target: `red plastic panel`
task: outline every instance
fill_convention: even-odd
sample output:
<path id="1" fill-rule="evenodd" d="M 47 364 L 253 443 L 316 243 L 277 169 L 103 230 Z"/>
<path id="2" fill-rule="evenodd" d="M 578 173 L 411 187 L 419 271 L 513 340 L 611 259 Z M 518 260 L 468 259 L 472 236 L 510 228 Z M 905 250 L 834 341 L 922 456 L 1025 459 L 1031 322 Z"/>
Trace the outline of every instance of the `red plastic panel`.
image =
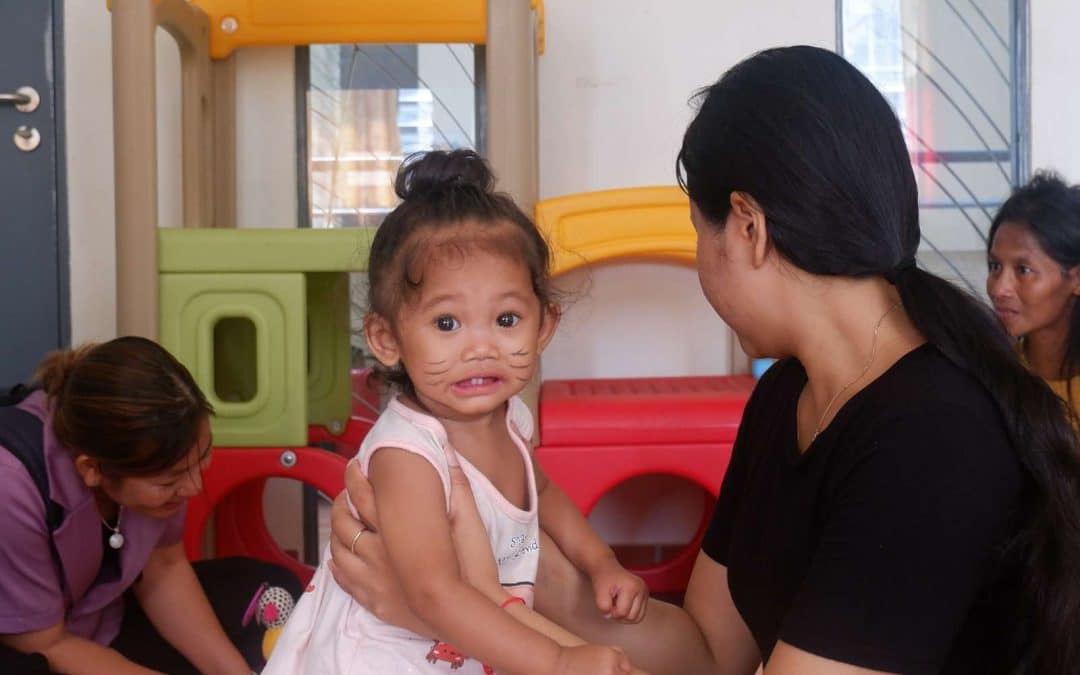
<path id="1" fill-rule="evenodd" d="M 540 438 L 544 446 L 618 445 L 623 444 L 643 445 L 681 443 L 730 443 L 734 441 L 744 408 L 757 380 L 747 375 L 736 376 L 574 380 L 554 380 L 543 383 L 540 399 Z"/>
<path id="2" fill-rule="evenodd" d="M 542 446 L 536 449 L 537 459 L 550 478 L 561 487 L 575 505 L 586 515 L 592 510 L 603 495 L 619 484 L 638 476 L 653 474 L 669 474 L 682 477 L 703 487 L 712 497 L 706 507 L 693 540 L 673 558 L 654 566 L 635 568 L 634 572 L 640 575 L 653 593 L 684 591 L 700 547 L 700 543 L 731 456 L 732 445 L 728 443 L 714 444 L 667 444 L 643 446 L 623 445 L 599 446 Z"/>
<path id="3" fill-rule="evenodd" d="M 306 584 L 314 570 L 281 551 L 267 531 L 262 514 L 262 490 L 265 479 L 275 477 L 290 478 L 312 486 L 330 496 L 335 496 L 343 490 L 346 459 L 323 449 L 305 447 L 301 448 L 227 448 L 215 449 L 210 467 L 203 473 L 203 492 L 189 500 L 184 536 L 184 546 L 189 559 L 196 560 L 202 558 L 202 543 L 207 520 L 216 507 L 227 502 L 229 507 L 219 511 L 217 538 L 219 555 L 245 555 L 280 564 L 294 572 Z M 286 449 L 295 454 L 296 462 L 290 466 L 283 465 L 281 458 Z"/>

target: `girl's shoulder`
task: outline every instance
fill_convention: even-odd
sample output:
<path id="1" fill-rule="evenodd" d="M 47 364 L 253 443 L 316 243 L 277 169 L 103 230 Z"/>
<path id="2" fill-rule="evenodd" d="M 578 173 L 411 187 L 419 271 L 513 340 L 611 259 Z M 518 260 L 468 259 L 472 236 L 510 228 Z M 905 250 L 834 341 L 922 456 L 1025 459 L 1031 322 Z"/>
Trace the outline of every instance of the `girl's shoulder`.
<path id="1" fill-rule="evenodd" d="M 446 432 L 441 423 L 432 416 L 409 407 L 395 396 L 390 401 L 362 442 L 360 448 L 361 457 L 383 447 L 400 447 L 407 450 L 420 449 L 442 452 L 448 445 Z"/>
<path id="2" fill-rule="evenodd" d="M 370 461 L 378 450 L 388 448 L 400 449 L 419 456 L 427 461 L 437 473 L 443 485 L 449 510 L 451 452 L 445 430 L 434 417 L 410 408 L 395 397 L 389 403 L 363 441 L 355 458 L 365 476 L 369 475 Z"/>
<path id="3" fill-rule="evenodd" d="M 527 404 L 518 396 L 513 396 L 508 402 L 507 415 L 508 425 L 513 432 L 516 433 L 527 446 L 529 445 L 535 430 L 533 415 Z"/>

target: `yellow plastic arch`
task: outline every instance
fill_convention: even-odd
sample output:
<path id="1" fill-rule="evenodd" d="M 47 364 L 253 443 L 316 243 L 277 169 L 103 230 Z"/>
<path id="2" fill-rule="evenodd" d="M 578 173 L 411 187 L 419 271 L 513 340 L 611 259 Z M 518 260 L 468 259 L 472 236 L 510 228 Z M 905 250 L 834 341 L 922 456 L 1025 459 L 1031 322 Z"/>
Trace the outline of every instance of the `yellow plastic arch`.
<path id="1" fill-rule="evenodd" d="M 237 48 L 249 46 L 357 43 L 486 43 L 487 0 L 399 0 L 377 2 L 354 0 L 191 0 L 208 15 L 210 27 L 210 54 L 213 59 L 225 58 Z"/>
<path id="2" fill-rule="evenodd" d="M 676 186 L 621 189 L 582 193 L 539 201 L 535 208 L 536 223 L 551 245 L 553 258 L 552 275 L 558 275 L 583 266 L 624 259 L 655 260 L 693 265 L 695 260 L 696 236 L 690 220 L 688 197 Z"/>

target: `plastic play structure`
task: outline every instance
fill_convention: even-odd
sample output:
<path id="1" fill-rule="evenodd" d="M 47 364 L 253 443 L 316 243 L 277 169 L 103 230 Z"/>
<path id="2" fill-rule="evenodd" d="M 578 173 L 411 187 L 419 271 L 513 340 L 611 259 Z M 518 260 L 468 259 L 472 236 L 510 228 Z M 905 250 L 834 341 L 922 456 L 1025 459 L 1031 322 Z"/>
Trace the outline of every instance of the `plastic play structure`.
<path id="1" fill-rule="evenodd" d="M 312 570 L 281 551 L 266 530 L 262 510 L 264 481 L 274 476 L 297 479 L 331 496 L 342 490 L 345 463 L 361 442 L 378 399 L 363 373 L 350 373 L 348 273 L 365 270 L 371 229 L 235 229 L 235 49 L 263 46 L 326 43 L 469 43 L 485 45 L 486 155 L 500 179 L 500 188 L 536 213 L 554 248 L 556 274 L 580 265 L 643 257 L 692 265 L 695 247 L 685 196 L 675 188 L 649 188 L 576 195 L 537 203 L 536 56 L 543 48 L 543 4 L 534 0 L 398 0 L 394 3 L 329 0 L 112 0 L 116 190 L 118 332 L 155 338 L 187 365 L 217 411 L 212 430 L 218 447 L 201 496 L 191 500 L 185 544 L 189 557 L 201 557 L 213 513 L 212 549 L 216 555 L 246 554 L 287 565 L 306 581 Z M 739 377 L 547 382 L 532 404 L 539 414 L 539 461 L 586 514 L 606 491 L 628 478 L 653 473 L 675 474 L 717 494 L 752 378 Z M 179 43 L 182 75 L 183 228 L 158 228 L 154 34 L 160 25 Z M 676 559 L 640 571 L 655 591 L 682 591 L 697 547 L 696 539 Z"/>
<path id="2" fill-rule="evenodd" d="M 539 402 L 539 434 L 538 461 L 583 513 L 589 514 L 603 495 L 622 482 L 650 474 L 672 474 L 701 486 L 709 497 L 693 539 L 671 558 L 652 566 L 635 568 L 655 594 L 684 591 L 727 466 L 741 416 L 755 380 L 749 374 L 721 377 L 636 378 L 544 381 Z M 536 220 L 553 248 L 555 275 L 583 266 L 630 259 L 693 265 L 696 245 L 686 196 L 675 186 L 591 192 L 546 200 L 536 204 Z"/>

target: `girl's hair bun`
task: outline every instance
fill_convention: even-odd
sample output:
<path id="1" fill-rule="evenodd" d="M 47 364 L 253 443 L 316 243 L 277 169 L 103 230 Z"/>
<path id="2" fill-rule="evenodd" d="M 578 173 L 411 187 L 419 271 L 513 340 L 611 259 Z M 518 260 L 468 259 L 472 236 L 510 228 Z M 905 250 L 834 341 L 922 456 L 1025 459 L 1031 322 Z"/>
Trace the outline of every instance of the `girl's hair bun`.
<path id="1" fill-rule="evenodd" d="M 486 163 L 475 151 L 468 149 L 459 149 L 450 151 L 434 151 L 415 153 L 407 157 L 399 170 L 395 183 L 395 192 L 402 199 L 407 201 L 428 194 L 466 186 L 488 194 L 493 192 L 495 177 Z"/>

